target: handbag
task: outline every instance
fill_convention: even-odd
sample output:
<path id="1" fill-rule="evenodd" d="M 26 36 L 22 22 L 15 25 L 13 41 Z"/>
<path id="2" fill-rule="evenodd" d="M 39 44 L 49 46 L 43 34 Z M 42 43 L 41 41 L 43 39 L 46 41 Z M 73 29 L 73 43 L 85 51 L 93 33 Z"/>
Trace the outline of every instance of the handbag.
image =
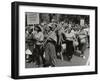
<path id="1" fill-rule="evenodd" d="M 28 48 L 25 52 L 25 54 L 32 55 L 32 53 Z"/>
<path id="2" fill-rule="evenodd" d="M 79 45 L 78 41 L 73 40 L 75 41 L 73 41 L 73 46 L 78 46 Z"/>

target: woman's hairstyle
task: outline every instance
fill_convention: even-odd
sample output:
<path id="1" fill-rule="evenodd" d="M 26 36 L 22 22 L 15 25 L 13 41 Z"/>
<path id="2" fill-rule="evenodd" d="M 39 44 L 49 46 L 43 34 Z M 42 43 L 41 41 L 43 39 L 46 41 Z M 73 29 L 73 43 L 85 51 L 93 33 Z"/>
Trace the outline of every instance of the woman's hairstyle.
<path id="1" fill-rule="evenodd" d="M 36 31 L 39 31 L 37 32 L 42 31 L 39 25 L 40 24 L 34 24 L 34 28 L 35 28 L 39 29 Z"/>

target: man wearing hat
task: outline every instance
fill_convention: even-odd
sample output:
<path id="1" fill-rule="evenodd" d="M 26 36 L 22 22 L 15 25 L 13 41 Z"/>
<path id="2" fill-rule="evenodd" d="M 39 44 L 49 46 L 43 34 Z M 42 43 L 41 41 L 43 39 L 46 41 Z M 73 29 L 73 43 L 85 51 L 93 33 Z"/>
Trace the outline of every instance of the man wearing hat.
<path id="1" fill-rule="evenodd" d="M 41 27 L 37 24 L 35 24 L 34 27 L 33 38 L 35 42 L 35 48 L 33 52 L 33 56 L 38 66 L 42 65 L 41 64 L 41 61 L 43 61 L 43 55 L 41 47 L 42 43 L 44 39 L 44 37 Z"/>
<path id="2" fill-rule="evenodd" d="M 56 53 L 56 45 L 57 41 L 56 30 L 54 24 L 55 23 L 50 23 L 49 25 L 48 23 L 47 31 L 48 31 L 46 35 L 46 43 L 44 51 L 45 49 L 45 58 L 44 56 L 45 60 L 44 67 L 51 66 L 55 66 L 56 64 L 56 58 L 57 60 Z"/>

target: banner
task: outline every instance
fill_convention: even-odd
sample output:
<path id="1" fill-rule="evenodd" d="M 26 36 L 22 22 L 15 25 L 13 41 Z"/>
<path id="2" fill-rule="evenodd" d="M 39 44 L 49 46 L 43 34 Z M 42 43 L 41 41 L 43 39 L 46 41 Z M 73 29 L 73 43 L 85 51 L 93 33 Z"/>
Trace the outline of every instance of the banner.
<path id="1" fill-rule="evenodd" d="M 27 25 L 32 24 L 39 24 L 39 13 L 28 12 L 26 13 L 27 15 Z"/>
<path id="2" fill-rule="evenodd" d="M 83 22 L 85 22 L 84 19 L 81 19 L 80 21 L 80 25 L 83 26 L 84 26 L 85 23 Z"/>

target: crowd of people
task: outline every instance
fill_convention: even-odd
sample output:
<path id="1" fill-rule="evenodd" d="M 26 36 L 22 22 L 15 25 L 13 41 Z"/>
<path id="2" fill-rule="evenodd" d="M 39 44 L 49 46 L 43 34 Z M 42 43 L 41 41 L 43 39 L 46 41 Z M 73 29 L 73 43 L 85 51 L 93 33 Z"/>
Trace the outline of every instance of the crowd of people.
<path id="1" fill-rule="evenodd" d="M 64 59 L 64 55 L 66 56 L 68 61 L 71 61 L 72 58 L 75 54 L 84 59 L 85 59 L 84 53 L 86 48 L 90 47 L 89 46 L 89 24 L 85 24 L 84 26 L 78 25 L 80 24 L 71 23 L 63 22 L 65 21 L 57 22 L 56 20 L 52 19 L 50 23 L 47 23 L 35 24 L 31 26 L 31 25 L 26 27 L 25 32 L 25 53 L 26 63 L 31 63 L 31 62 L 35 63 L 39 68 L 40 66 L 47 67 L 52 66 L 52 67 L 56 66 L 57 59 L 65 60 Z"/>

